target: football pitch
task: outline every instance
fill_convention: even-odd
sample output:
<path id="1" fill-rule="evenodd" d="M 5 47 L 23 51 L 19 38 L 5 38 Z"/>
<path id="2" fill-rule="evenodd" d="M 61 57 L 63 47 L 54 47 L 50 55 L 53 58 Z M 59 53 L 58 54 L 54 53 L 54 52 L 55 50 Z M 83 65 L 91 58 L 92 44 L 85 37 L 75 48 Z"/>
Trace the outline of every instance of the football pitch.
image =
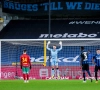
<path id="1" fill-rule="evenodd" d="M 82 82 L 82 80 L 30 80 L 30 82 L 28 83 L 24 83 L 23 80 L 1 80 L 0 83 L 0 90 L 99 90 L 100 88 L 100 81 L 97 83 L 95 83 L 95 79 L 91 84 L 90 80 L 86 80 L 88 81 L 85 83 Z"/>

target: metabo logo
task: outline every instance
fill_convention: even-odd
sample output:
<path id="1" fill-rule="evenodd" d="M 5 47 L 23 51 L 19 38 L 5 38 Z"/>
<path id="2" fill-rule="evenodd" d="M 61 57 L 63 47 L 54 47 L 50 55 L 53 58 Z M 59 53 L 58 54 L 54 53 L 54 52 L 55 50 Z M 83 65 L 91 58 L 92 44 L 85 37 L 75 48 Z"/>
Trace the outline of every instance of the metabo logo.
<path id="1" fill-rule="evenodd" d="M 88 34 L 81 33 L 77 34 L 72 34 L 66 33 L 64 34 L 50 34 L 50 38 L 93 38 L 97 37 L 97 34 L 94 33 Z M 49 34 L 42 34 L 38 37 L 41 38 L 48 38 L 49 36 Z"/>
<path id="2" fill-rule="evenodd" d="M 69 24 L 100 24 L 100 21 L 70 21 Z"/>

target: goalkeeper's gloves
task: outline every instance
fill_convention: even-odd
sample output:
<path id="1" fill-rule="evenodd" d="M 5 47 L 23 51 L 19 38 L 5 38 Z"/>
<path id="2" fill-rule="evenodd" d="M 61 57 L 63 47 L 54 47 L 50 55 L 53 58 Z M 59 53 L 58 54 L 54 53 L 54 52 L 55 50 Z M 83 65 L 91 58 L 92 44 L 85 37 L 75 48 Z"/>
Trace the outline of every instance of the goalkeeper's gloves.
<path id="1" fill-rule="evenodd" d="M 50 44 L 51 42 L 49 40 L 47 44 Z"/>
<path id="2" fill-rule="evenodd" d="M 62 42 L 60 40 L 59 44 L 62 45 Z"/>

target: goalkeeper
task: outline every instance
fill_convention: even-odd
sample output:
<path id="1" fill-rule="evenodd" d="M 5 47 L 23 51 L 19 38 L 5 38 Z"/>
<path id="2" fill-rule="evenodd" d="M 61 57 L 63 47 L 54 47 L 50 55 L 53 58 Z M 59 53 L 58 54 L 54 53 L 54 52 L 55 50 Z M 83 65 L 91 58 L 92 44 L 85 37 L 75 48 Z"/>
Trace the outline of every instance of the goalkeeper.
<path id="1" fill-rule="evenodd" d="M 52 49 L 48 47 L 50 43 L 50 40 L 47 44 L 47 48 L 51 53 L 51 63 L 52 69 L 51 76 L 52 74 L 51 78 L 54 78 L 55 73 L 54 69 L 56 66 L 57 76 L 58 80 L 60 78 L 58 65 L 58 61 L 57 56 L 58 52 L 62 49 L 62 42 L 61 41 L 59 42 L 60 46 L 60 48 L 58 49 L 56 49 L 56 45 L 53 45 L 53 49 Z"/>

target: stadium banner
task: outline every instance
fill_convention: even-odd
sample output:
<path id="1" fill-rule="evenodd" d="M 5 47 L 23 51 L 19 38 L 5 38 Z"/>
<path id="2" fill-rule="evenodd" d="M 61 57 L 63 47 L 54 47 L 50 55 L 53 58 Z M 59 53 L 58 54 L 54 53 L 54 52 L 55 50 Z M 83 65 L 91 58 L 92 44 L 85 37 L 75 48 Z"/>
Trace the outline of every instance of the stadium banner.
<path id="1" fill-rule="evenodd" d="M 60 66 L 59 68 L 60 72 L 60 76 L 63 77 L 69 77 L 69 79 L 80 79 L 81 76 L 82 78 L 82 71 L 79 66 Z M 43 77 L 47 78 L 45 77 L 50 77 L 51 75 L 51 67 L 46 66 L 48 67 L 38 66 L 40 67 L 36 66 L 38 67 L 35 66 L 34 65 L 30 71 L 30 79 L 43 79 Z M 16 74 L 17 72 L 17 77 L 18 79 L 22 79 L 22 72 L 20 68 L 18 66 L 17 71 L 16 73 L 16 67 L 11 66 L 7 67 L 9 66 L 4 66 L 2 67 L 1 68 L 1 78 L 4 79 L 16 79 Z M 90 66 L 90 69 L 92 77 L 94 77 L 94 66 Z M 98 72 L 98 77 L 100 77 L 100 72 Z"/>
<path id="2" fill-rule="evenodd" d="M 93 2 L 89 2 L 85 0 L 86 1 L 82 0 L 62 0 L 64 1 L 60 0 L 51 0 L 50 7 L 52 17 L 53 16 L 99 16 L 100 14 L 100 3 L 96 2 L 97 1 Z M 18 1 L 18 0 L 17 1 L 15 0 L 14 1 L 10 0 L 3 0 L 2 3 L 3 12 L 20 15 L 26 16 L 24 15 L 31 16 L 41 16 L 48 15 L 49 7 L 49 2 L 45 1 L 44 2 L 36 3 L 26 2 L 25 4 L 24 0 L 23 1 L 21 0 Z"/>

